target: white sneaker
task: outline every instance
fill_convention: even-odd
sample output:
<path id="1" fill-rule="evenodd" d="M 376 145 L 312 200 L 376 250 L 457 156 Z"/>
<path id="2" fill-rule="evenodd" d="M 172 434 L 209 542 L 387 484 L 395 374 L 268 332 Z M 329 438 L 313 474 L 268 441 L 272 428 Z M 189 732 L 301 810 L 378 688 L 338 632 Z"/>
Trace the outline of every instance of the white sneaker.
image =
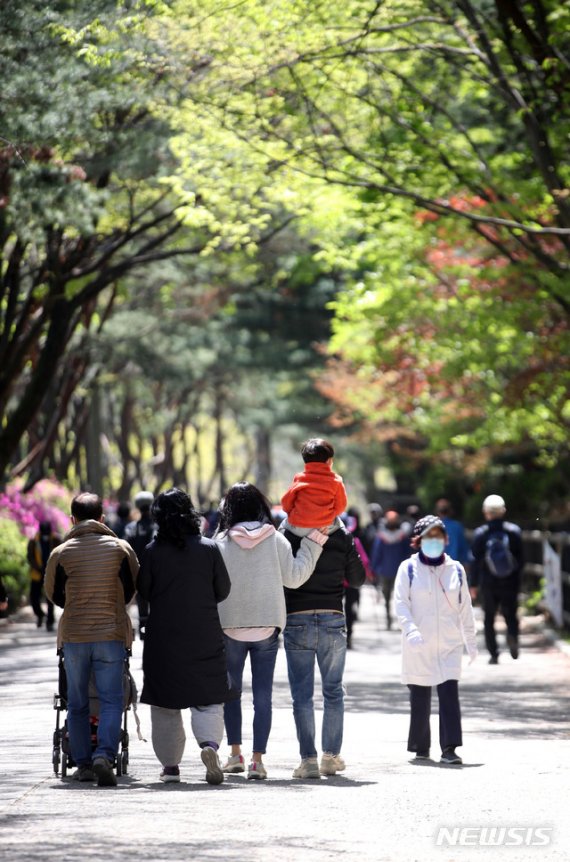
<path id="1" fill-rule="evenodd" d="M 321 775 L 331 776 L 336 774 L 338 772 L 344 771 L 346 767 L 345 763 L 340 754 L 334 755 L 326 753 L 322 755 L 320 766 L 320 771 Z"/>
<path id="2" fill-rule="evenodd" d="M 159 776 L 160 781 L 164 783 L 180 783 L 180 772 L 178 766 L 168 766 L 163 768 Z"/>
<path id="3" fill-rule="evenodd" d="M 320 778 L 321 773 L 319 769 L 318 760 L 315 756 L 310 758 L 303 758 L 300 764 L 293 772 L 293 778 L 304 778 L 315 779 Z"/>
<path id="4" fill-rule="evenodd" d="M 245 772 L 245 764 L 244 759 L 242 755 L 230 755 L 226 763 L 222 768 L 222 772 L 232 774 Z"/>
<path id="5" fill-rule="evenodd" d="M 201 758 L 206 768 L 206 781 L 210 784 L 215 785 L 222 784 L 224 777 L 224 775 L 220 766 L 219 759 L 216 750 L 210 746 L 206 746 L 201 751 Z"/>
<path id="6" fill-rule="evenodd" d="M 247 779 L 257 779 L 259 780 L 267 778 L 267 772 L 263 763 L 254 761 L 252 761 L 249 766 L 248 770 Z"/>

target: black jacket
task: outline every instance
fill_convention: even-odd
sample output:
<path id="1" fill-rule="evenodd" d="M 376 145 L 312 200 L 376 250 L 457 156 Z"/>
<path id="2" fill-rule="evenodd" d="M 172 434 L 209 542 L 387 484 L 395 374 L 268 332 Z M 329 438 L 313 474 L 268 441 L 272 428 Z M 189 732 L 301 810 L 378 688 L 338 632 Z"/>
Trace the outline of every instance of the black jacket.
<path id="1" fill-rule="evenodd" d="M 470 568 L 470 586 L 484 588 L 488 586 L 500 587 L 505 590 L 518 590 L 519 582 L 519 576 L 524 564 L 522 537 L 520 528 L 516 525 L 500 518 L 496 518 L 489 521 L 475 530 L 472 546 L 473 563 Z M 517 565 L 513 573 L 505 578 L 498 578 L 489 571 L 485 558 L 487 542 L 491 533 L 503 531 L 508 537 L 510 551 Z"/>
<path id="2" fill-rule="evenodd" d="M 353 587 L 360 587 L 365 581 L 365 569 L 355 547 L 353 536 L 341 525 L 330 534 L 312 575 L 302 586 L 296 589 L 285 588 L 285 594 L 287 613 L 319 609 L 343 612 L 344 581 Z M 284 534 L 291 544 L 295 556 L 302 538 L 285 528 Z"/>
<path id="3" fill-rule="evenodd" d="M 150 612 L 146 629 L 143 653 L 144 680 L 141 701 L 166 708 L 182 708 L 226 702 L 232 695 L 228 681 L 223 634 L 216 605 L 230 595 L 230 579 L 219 549 L 213 541 L 197 536 L 189 536 L 185 548 L 181 549 L 167 543 L 152 542 L 144 554 L 137 584 L 139 594 L 150 603 Z"/>

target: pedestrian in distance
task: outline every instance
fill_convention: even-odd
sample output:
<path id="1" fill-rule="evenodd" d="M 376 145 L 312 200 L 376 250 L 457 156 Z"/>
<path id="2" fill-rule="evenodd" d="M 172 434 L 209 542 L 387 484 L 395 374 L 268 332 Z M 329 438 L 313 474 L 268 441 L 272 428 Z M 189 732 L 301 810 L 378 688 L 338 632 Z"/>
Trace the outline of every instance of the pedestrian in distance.
<path id="1" fill-rule="evenodd" d="M 49 599 L 64 609 L 58 629 L 58 646 L 62 646 L 67 680 L 68 725 L 71 754 L 78 767 L 72 778 L 83 783 L 97 779 L 99 786 L 115 786 L 117 782 L 113 769 L 119 742 L 123 709 L 123 674 L 126 650 L 132 644 L 132 627 L 126 609 L 135 592 L 135 584 L 139 566 L 136 555 L 128 543 L 119 539 L 104 523 L 102 500 L 97 495 L 90 493 L 81 493 L 72 500 L 71 513 L 73 526 L 62 543 L 52 551 L 47 564 L 45 588 Z M 89 683 L 92 676 L 100 703 L 96 748 L 92 750 L 89 710 Z"/>
<path id="2" fill-rule="evenodd" d="M 128 525 L 132 522 L 131 511 L 131 504 L 127 501 L 120 501 L 117 506 L 114 518 L 111 525 L 112 529 L 119 538 L 125 538 L 125 532 Z"/>
<path id="3" fill-rule="evenodd" d="M 250 656 L 254 713 L 253 728 L 253 752 L 247 775 L 247 779 L 266 779 L 267 773 L 263 760 L 271 728 L 273 679 L 278 647 L 278 639 L 286 624 L 286 607 L 283 587 L 294 589 L 302 585 L 311 575 L 327 540 L 326 535 L 316 529 L 302 539 L 296 558 L 288 541 L 273 526 L 270 505 L 263 495 L 253 484 L 242 482 L 231 487 L 223 500 L 218 531 L 215 537 L 230 576 L 232 587 L 230 594 L 218 607 L 224 633 L 228 668 L 233 684 L 241 690 L 245 661 Z M 245 765 L 242 750 L 242 712 L 241 698 L 226 702 L 224 709 L 225 727 L 231 754 L 223 768 L 225 773 L 244 773 Z"/>
<path id="4" fill-rule="evenodd" d="M 142 562 L 146 548 L 153 539 L 156 533 L 156 526 L 151 515 L 151 508 L 154 498 L 152 492 L 142 491 L 135 496 L 135 507 L 139 510 L 140 516 L 137 520 L 129 522 L 124 529 L 124 537 L 132 546 L 140 562 Z M 149 611 L 148 602 L 137 592 L 138 626 L 140 640 L 144 640 Z"/>
<path id="5" fill-rule="evenodd" d="M 447 536 L 443 522 L 437 516 L 429 515 L 417 521 L 412 534 L 412 546 L 416 551 L 409 560 L 401 563 L 396 579 L 395 592 L 395 607 L 402 634 L 402 683 L 409 687 L 411 712 L 407 751 L 415 753 L 415 760 L 429 760 L 431 743 L 430 722 L 432 687 L 436 685 L 439 702 L 439 739 L 442 753 L 441 762 L 445 764 L 462 764 L 456 748 L 462 746 L 462 732 L 458 685 L 460 679 L 464 644 L 472 663 L 477 655 L 475 624 L 464 568 L 444 552 Z"/>
<path id="6" fill-rule="evenodd" d="M 355 547 L 354 538 L 337 516 L 327 527 L 329 538 L 310 578 L 298 589 L 285 589 L 287 620 L 284 635 L 289 680 L 293 703 L 293 712 L 302 763 L 293 771 L 293 777 L 300 779 L 316 779 L 323 775 L 333 775 L 345 769 L 345 763 L 341 755 L 344 718 L 344 698 L 343 677 L 346 655 L 346 625 L 343 609 L 343 595 L 345 582 L 352 587 L 360 587 L 365 579 L 364 567 Z M 324 703 L 322 731 L 322 757 L 319 765 L 315 743 L 315 719 L 313 699 L 315 660 L 320 670 Z M 310 531 L 310 527 L 295 526 L 287 518 L 280 527 L 296 555 L 304 538 Z M 311 499 L 306 514 L 300 507 L 301 496 L 295 508 L 295 517 L 306 523 L 315 514 Z M 315 446 L 312 456 L 326 455 L 328 449 Z M 331 507 L 324 507 L 326 518 L 316 517 L 320 527 L 330 515 Z"/>
<path id="7" fill-rule="evenodd" d="M 313 529 L 329 525 L 344 512 L 347 504 L 347 497 L 342 478 L 333 472 L 334 447 L 329 442 L 321 438 L 311 438 L 302 445 L 301 454 L 305 464 L 304 471 L 295 475 L 292 484 L 282 498 L 281 503 L 289 524 L 297 527 Z"/>
<path id="8" fill-rule="evenodd" d="M 381 505 L 375 502 L 369 504 L 368 509 L 370 520 L 364 529 L 361 539 L 365 551 L 370 558 L 372 547 L 382 520 L 383 514 L 383 509 Z"/>
<path id="9" fill-rule="evenodd" d="M 227 672 L 224 640 L 217 605 L 230 594 L 230 579 L 219 548 L 215 542 L 201 536 L 201 516 L 194 508 L 190 497 L 181 490 L 174 488 L 158 495 L 152 506 L 151 514 L 158 527 L 157 535 L 144 554 L 137 588 L 150 607 L 143 649 L 143 668 L 144 680 L 140 701 L 151 705 L 152 742 L 155 753 L 162 766 L 160 780 L 166 783 L 180 781 L 180 766 L 186 742 L 182 710 L 190 709 L 192 730 L 201 752 L 201 758 L 206 768 L 206 781 L 211 785 L 222 784 L 223 776 L 217 752 L 223 736 L 223 703 L 232 696 Z"/>
<path id="10" fill-rule="evenodd" d="M 499 653 L 495 629 L 495 618 L 498 610 L 503 614 L 507 628 L 507 644 L 512 658 L 517 659 L 519 655 L 519 625 L 517 613 L 520 578 L 524 563 L 524 557 L 521 530 L 517 525 L 505 520 L 506 504 L 501 496 L 494 494 L 485 497 L 482 508 L 486 523 L 475 530 L 472 546 L 473 561 L 470 574 L 471 595 L 475 600 L 480 594 L 484 613 L 484 626 L 486 647 L 490 655 L 489 664 L 498 665 Z"/>
<path id="11" fill-rule="evenodd" d="M 410 556 L 410 537 L 407 527 L 402 524 L 400 516 L 397 511 L 391 510 L 385 514 L 372 547 L 370 563 L 378 593 L 382 594 L 385 604 L 387 629 L 392 630 L 391 600 L 395 581 L 400 564 Z"/>
<path id="12" fill-rule="evenodd" d="M 54 604 L 47 598 L 47 614 L 43 611 L 42 603 L 45 575 L 48 560 L 51 552 L 62 541 L 53 530 L 50 520 L 44 520 L 39 523 L 39 527 L 35 537 L 29 540 L 27 547 L 27 558 L 30 568 L 30 604 L 36 617 L 36 626 L 41 629 L 45 617 L 47 631 L 52 631 L 54 627 Z"/>
<path id="13" fill-rule="evenodd" d="M 469 574 L 469 566 L 471 558 L 469 544 L 466 537 L 463 524 L 455 518 L 453 507 L 449 500 L 441 498 L 435 503 L 435 514 L 443 521 L 448 537 L 448 543 L 446 547 L 446 552 L 451 558 L 460 562 Z"/>
<path id="14" fill-rule="evenodd" d="M 349 532 L 352 534 L 357 552 L 363 564 L 366 575 L 366 579 L 372 582 L 373 578 L 368 555 L 363 545 L 364 531 L 360 525 L 360 512 L 354 507 L 350 507 L 347 511 L 346 521 L 342 519 Z M 344 583 L 344 609 L 347 632 L 347 649 L 352 649 L 352 636 L 354 625 L 358 618 L 358 610 L 360 602 L 360 588 L 351 586 L 348 582 Z"/>
<path id="15" fill-rule="evenodd" d="M 8 595 L 3 582 L 1 575 L 0 576 L 0 615 L 6 614 L 8 610 Z"/>

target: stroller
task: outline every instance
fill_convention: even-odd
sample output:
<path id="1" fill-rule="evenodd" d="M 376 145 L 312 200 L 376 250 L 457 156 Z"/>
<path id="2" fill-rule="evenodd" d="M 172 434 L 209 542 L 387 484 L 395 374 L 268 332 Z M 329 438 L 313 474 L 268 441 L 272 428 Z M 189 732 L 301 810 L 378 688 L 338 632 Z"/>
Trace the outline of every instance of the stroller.
<path id="1" fill-rule="evenodd" d="M 67 719 L 62 722 L 62 712 L 67 710 L 67 680 L 63 652 L 60 648 L 58 652 L 59 659 L 58 670 L 58 691 L 54 696 L 54 708 L 56 712 L 56 726 L 53 736 L 52 762 L 55 775 L 60 774 L 62 779 L 66 777 L 69 770 L 76 765 L 71 755 Z M 127 713 L 132 707 L 140 739 L 142 738 L 136 708 L 138 694 L 135 681 L 130 672 L 129 661 L 130 651 L 128 651 L 124 662 L 123 675 L 123 717 L 119 740 L 119 751 L 114 764 L 117 776 L 126 775 L 128 771 L 129 755 L 129 735 L 127 727 Z M 93 677 L 89 683 L 90 723 L 92 750 L 96 748 L 99 716 L 99 702 Z"/>

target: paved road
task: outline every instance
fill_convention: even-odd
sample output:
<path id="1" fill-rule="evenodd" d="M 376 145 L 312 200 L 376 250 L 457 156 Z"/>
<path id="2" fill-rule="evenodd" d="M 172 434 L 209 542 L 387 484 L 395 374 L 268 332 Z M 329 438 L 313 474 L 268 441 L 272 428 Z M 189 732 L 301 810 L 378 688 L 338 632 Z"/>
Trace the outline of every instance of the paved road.
<path id="1" fill-rule="evenodd" d="M 545 640 L 539 624 L 525 620 L 521 658 L 515 663 L 504 653 L 499 667 L 488 667 L 484 654 L 465 673 L 461 691 L 464 726 L 463 768 L 443 767 L 434 762 L 423 765 L 410 764 L 405 744 L 408 718 L 407 691 L 399 682 L 399 634 L 383 630 L 371 588 L 364 588 L 361 615 L 347 663 L 346 681 L 348 690 L 344 753 L 348 766 L 345 774 L 315 782 L 291 780 L 291 771 L 298 761 L 283 650 L 279 653 L 276 677 L 274 723 L 266 762 L 270 780 L 254 783 L 233 775 L 219 788 L 204 783 L 204 770 L 189 731 L 181 784 L 165 786 L 158 781 L 159 768 L 149 743 L 139 742 L 132 732 L 130 775 L 120 779 L 117 790 L 62 781 L 51 771 L 51 740 L 55 718 L 51 705 L 57 677 L 54 636 L 35 629 L 31 618 L 0 627 L 1 736 L 0 741 L 0 819 L 2 857 L 13 862 L 69 862 L 73 860 L 170 860 L 276 860 L 363 862 L 367 860 L 452 860 L 525 859 L 566 860 L 570 857 L 569 774 L 570 659 Z M 466 828 L 520 827 L 519 831 L 495 835 L 504 842 L 548 841 L 547 846 L 449 846 L 449 839 L 475 843 L 489 838 L 490 833 L 458 830 Z M 135 643 L 132 669 L 140 688 L 141 643 Z M 151 734 L 148 707 L 139 707 L 145 735 Z M 448 827 L 443 846 L 436 845 L 440 827 Z M 437 739 L 437 718 L 433 718 L 433 732 Z M 244 727 L 250 727 L 248 708 Z"/>

